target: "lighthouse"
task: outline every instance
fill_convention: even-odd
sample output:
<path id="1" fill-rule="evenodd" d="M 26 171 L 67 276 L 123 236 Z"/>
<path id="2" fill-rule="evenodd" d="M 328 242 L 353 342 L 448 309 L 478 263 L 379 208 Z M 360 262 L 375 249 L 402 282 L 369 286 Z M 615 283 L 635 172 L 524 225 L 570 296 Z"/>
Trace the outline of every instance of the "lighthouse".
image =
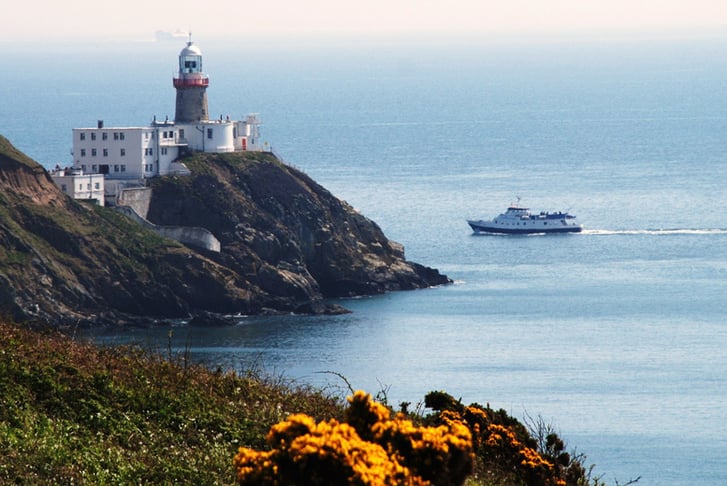
<path id="1" fill-rule="evenodd" d="M 153 177 L 172 175 L 189 175 L 190 171 L 179 158 L 187 153 L 194 152 L 220 153 L 250 151 L 272 151 L 268 143 L 261 143 L 259 129 L 261 121 L 256 113 L 249 114 L 243 119 L 234 119 L 228 115 L 210 119 L 206 91 L 210 81 L 202 69 L 202 52 L 192 43 L 191 36 L 179 55 L 179 72 L 173 79 L 173 85 L 176 89 L 176 105 L 175 120 L 154 118 L 149 126 L 108 126 L 100 119 L 95 127 L 73 128 L 72 167 L 55 171 L 52 175 L 63 191 L 75 198 L 105 200 L 105 204 L 120 205 L 126 194 L 133 194 L 134 187 L 146 188 L 145 180 Z"/>
<path id="2" fill-rule="evenodd" d="M 190 33 L 190 38 L 186 45 L 179 54 L 179 69 L 178 76 L 173 79 L 173 84 L 176 89 L 176 100 L 175 123 L 192 123 L 209 120 L 208 106 L 206 90 L 209 84 L 209 78 L 202 72 L 202 54 L 199 48 L 192 43 Z"/>

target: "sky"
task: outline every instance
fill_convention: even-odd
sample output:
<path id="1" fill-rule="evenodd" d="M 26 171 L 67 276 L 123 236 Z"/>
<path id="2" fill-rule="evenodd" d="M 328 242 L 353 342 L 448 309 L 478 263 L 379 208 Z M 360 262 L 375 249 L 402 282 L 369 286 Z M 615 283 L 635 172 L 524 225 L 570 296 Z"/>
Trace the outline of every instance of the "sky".
<path id="1" fill-rule="evenodd" d="M 398 0 L 266 0 L 257 2 L 236 0 L 124 0 L 116 3 L 96 0 L 26 0 L 9 4 L 11 0 L 0 0 L 3 4 L 3 27 L 0 31 L 0 42 L 12 42 L 66 40 L 86 41 L 135 39 L 152 41 L 156 31 L 191 31 L 199 37 L 226 36 L 255 38 L 358 37 L 375 38 L 438 38 L 512 36 L 549 33 L 640 32 L 679 30 L 697 32 L 709 31 L 727 33 L 727 0 Z"/>

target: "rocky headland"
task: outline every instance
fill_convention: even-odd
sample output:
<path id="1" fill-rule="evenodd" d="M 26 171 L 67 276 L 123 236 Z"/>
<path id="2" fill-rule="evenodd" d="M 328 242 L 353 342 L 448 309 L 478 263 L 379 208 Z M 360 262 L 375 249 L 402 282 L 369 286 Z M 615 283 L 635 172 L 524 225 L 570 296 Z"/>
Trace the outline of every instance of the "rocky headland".
<path id="1" fill-rule="evenodd" d="M 193 175 L 149 179 L 151 194 L 146 218 L 156 225 L 203 227 L 220 241 L 219 253 L 190 246 L 162 237 L 113 209 L 75 202 L 60 191 L 44 168 L 13 147 L 8 140 L 0 136 L 0 312 L 17 320 L 41 321 L 57 325 L 134 324 L 177 318 L 194 318 L 200 322 L 219 321 L 214 317 L 228 314 L 305 313 L 335 313 L 347 311 L 325 299 L 422 288 L 451 282 L 438 271 L 406 260 L 402 245 L 387 239 L 379 227 L 300 171 L 282 163 L 271 153 L 195 154 L 183 160 Z"/>

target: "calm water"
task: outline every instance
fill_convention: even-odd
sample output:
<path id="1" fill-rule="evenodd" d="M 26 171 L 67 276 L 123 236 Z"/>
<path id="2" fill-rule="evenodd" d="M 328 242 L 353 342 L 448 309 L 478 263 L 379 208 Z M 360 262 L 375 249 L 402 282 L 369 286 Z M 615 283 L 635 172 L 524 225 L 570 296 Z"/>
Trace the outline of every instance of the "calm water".
<path id="1" fill-rule="evenodd" d="M 342 316 L 241 318 L 237 327 L 203 330 L 177 325 L 172 330 L 173 346 L 210 365 L 244 369 L 253 366 L 318 385 L 344 388 L 339 372 L 355 387 L 372 392 L 385 389 L 391 402 L 419 402 L 429 390 L 443 389 L 467 402 L 489 403 L 519 416 L 542 416 L 612 484 L 641 475 L 644 485 L 727 484 L 727 356 L 727 82 L 727 41 L 555 44 L 420 49 L 388 48 L 312 54 L 291 49 L 248 52 L 198 40 L 211 81 L 209 111 L 238 117 L 255 110 L 263 115 L 265 135 L 277 152 L 378 223 L 389 237 L 405 245 L 408 258 L 438 268 L 456 281 L 451 286 L 342 301 L 354 313 Z M 170 82 L 181 45 L 108 45 L 109 59 L 98 50 L 57 48 L 53 53 L 18 47 L 9 51 L 10 70 L 0 72 L 0 92 L 8 94 L 0 106 L 1 133 L 46 166 L 69 162 L 70 129 L 105 119 L 107 126 L 141 124 L 173 113 L 174 93 Z M 518 196 L 535 210 L 571 210 L 588 229 L 582 234 L 549 236 L 474 236 L 464 219 L 494 216 Z M 141 344 L 166 350 L 169 328 L 90 333 L 101 342 Z"/>

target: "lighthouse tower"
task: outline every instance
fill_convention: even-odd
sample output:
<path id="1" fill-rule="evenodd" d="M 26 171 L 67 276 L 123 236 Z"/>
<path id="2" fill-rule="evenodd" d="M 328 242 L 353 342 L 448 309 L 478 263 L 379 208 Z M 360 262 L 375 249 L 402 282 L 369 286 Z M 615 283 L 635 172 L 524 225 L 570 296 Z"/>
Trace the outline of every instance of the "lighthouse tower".
<path id="1" fill-rule="evenodd" d="M 179 69 L 178 76 L 173 79 L 173 84 L 176 89 L 176 102 L 175 123 L 191 123 L 209 120 L 206 89 L 209 84 L 209 78 L 202 72 L 202 54 L 199 48 L 193 45 L 191 35 L 186 47 L 179 53 Z"/>

